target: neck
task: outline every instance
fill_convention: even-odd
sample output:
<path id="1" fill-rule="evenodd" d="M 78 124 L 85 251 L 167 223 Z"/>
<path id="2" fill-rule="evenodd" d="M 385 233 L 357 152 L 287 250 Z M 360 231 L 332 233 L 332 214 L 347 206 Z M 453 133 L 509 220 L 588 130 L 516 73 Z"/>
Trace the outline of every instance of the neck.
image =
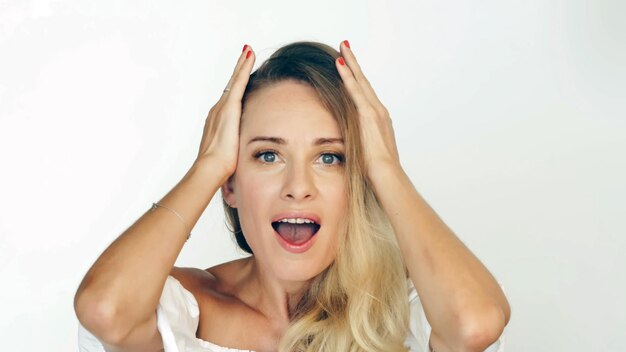
<path id="1" fill-rule="evenodd" d="M 296 306 L 308 288 L 310 281 L 292 281 L 282 280 L 274 276 L 259 263 L 254 256 L 251 256 L 246 263 L 246 270 L 247 274 L 242 287 L 248 302 L 265 316 L 272 320 L 277 320 L 283 324 L 287 325 L 291 320 L 295 311 Z"/>

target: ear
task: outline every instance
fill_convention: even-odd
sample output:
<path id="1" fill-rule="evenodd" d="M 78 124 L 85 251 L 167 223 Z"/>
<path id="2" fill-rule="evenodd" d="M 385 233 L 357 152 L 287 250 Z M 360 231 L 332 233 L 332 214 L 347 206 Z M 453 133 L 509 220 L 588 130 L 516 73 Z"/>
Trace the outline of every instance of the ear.
<path id="1" fill-rule="evenodd" d="M 237 208 L 235 194 L 235 190 L 233 186 L 234 182 L 233 176 L 231 175 L 228 179 L 221 187 L 222 197 L 231 208 Z"/>

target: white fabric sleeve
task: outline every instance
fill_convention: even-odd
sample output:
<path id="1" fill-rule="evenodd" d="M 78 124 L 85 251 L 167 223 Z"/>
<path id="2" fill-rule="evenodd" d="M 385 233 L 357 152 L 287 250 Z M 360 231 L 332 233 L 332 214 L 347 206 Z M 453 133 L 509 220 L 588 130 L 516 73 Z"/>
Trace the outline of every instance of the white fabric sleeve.
<path id="1" fill-rule="evenodd" d="M 405 344 L 409 347 L 411 352 L 425 352 L 429 351 L 429 340 L 432 329 L 427 319 L 417 291 L 410 279 L 407 279 L 407 283 L 410 315 L 409 320 L 409 336 L 408 336 Z M 506 330 L 506 326 L 499 339 L 487 348 L 484 352 L 504 352 Z M 504 291 L 504 287 L 499 283 L 503 291 Z"/>
<path id="2" fill-rule="evenodd" d="M 171 276 L 167 277 L 157 310 L 157 328 L 161 335 L 165 352 L 191 351 L 196 340 L 195 333 L 197 329 L 199 321 L 199 309 L 196 301 L 192 294 L 183 287 L 180 282 Z M 78 343 L 80 352 L 105 352 L 103 345 L 96 337 L 79 323 L 78 334 Z M 178 336 L 175 340 L 174 336 Z"/>
<path id="3" fill-rule="evenodd" d="M 106 352 L 101 342 L 90 332 L 79 323 L 78 332 L 78 346 L 80 352 Z"/>
<path id="4" fill-rule="evenodd" d="M 172 276 L 168 276 L 157 310 L 157 315 L 162 323 L 157 326 L 162 336 L 165 352 L 191 351 L 196 349 L 197 343 L 196 332 L 199 322 L 199 309 L 198 304 L 193 294 L 184 288 L 181 283 Z"/>

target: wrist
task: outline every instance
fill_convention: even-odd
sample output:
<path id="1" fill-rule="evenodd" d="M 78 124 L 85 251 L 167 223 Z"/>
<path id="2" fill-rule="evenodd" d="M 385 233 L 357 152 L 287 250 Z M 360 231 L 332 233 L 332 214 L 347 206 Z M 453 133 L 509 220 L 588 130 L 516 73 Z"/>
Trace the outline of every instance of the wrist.
<path id="1" fill-rule="evenodd" d="M 233 173 L 225 167 L 223 165 L 220 161 L 213 157 L 203 156 L 203 157 L 196 159 L 185 177 L 195 175 L 201 175 L 200 177 L 206 180 L 212 180 L 218 183 L 218 188 L 227 181 L 227 180 Z"/>
<path id="2" fill-rule="evenodd" d="M 399 176 L 405 175 L 404 170 L 398 162 L 392 161 L 378 161 L 372 163 L 373 167 L 369 167 L 367 174 L 369 179 L 372 183 L 381 182 L 388 182 L 389 177 L 396 178 Z"/>

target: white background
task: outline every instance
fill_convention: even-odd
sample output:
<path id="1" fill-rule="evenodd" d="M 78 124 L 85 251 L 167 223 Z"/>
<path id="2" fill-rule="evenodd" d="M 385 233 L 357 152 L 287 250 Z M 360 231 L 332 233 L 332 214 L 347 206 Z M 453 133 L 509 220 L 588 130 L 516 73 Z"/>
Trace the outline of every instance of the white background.
<path id="1" fill-rule="evenodd" d="M 625 263 L 626 135 L 626 3 L 618 0 L 520 1 L 305 2 L 215 1 L 17 1 L 0 1 L 0 339 L 3 351 L 75 351 L 77 322 L 71 303 L 82 276 L 104 248 L 177 183 L 195 159 L 206 114 L 220 96 L 244 44 L 252 45 L 258 56 L 255 68 L 277 48 L 295 40 L 318 40 L 337 48 L 342 39 L 348 39 L 365 73 L 393 117 L 402 163 L 420 193 L 505 287 L 513 312 L 507 331 L 506 351 L 626 351 Z M 192 230 L 193 236 L 180 255 L 177 265 L 205 268 L 240 256 L 226 230 L 217 196 Z"/>

